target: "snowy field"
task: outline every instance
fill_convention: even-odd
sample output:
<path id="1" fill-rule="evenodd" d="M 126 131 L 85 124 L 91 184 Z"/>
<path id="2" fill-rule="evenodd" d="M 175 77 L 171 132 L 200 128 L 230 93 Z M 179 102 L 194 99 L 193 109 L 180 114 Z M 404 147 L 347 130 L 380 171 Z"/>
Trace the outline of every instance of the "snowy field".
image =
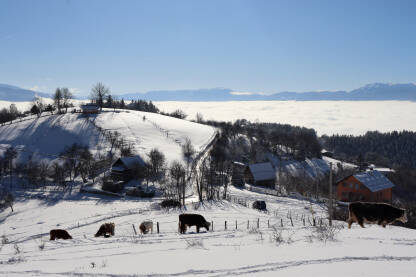
<path id="1" fill-rule="evenodd" d="M 118 131 L 121 137 L 132 144 L 134 153 L 138 154 L 145 160 L 147 154 L 152 148 L 156 148 L 164 153 L 168 162 L 182 159 L 182 151 L 181 147 L 186 137 L 190 139 L 196 151 L 202 151 L 215 135 L 215 129 L 212 127 L 170 117 L 150 113 L 131 111 L 113 112 L 109 110 L 96 116 L 94 115 L 87 117 L 81 114 L 52 115 L 14 123 L 10 125 L 0 126 L 0 154 L 8 145 L 12 145 L 23 151 L 19 151 L 21 158 L 26 158 L 33 154 L 42 159 L 54 160 L 66 147 L 75 143 L 87 145 L 93 153 L 107 153 L 111 147 L 102 134 L 91 122 L 105 130 Z"/>
<path id="2" fill-rule="evenodd" d="M 328 135 L 337 134 L 359 135 L 369 131 L 377 130 L 381 132 L 407 130 L 416 131 L 416 102 L 404 101 L 253 101 L 231 102 L 172 102 L 155 102 L 158 108 L 164 111 L 171 112 L 179 108 L 186 112 L 190 119 L 195 117 L 198 112 L 204 116 L 204 119 L 212 119 L 222 121 L 231 121 L 244 118 L 251 121 L 270 122 L 302 126 L 315 129 L 319 135 L 328 134 Z"/>
<path id="3" fill-rule="evenodd" d="M 215 136 L 215 128 L 209 126 L 152 113 L 125 110 L 119 113 L 108 112 L 100 114 L 94 121 L 96 125 L 108 130 L 117 131 L 127 142 L 131 142 L 134 148 L 135 152 L 145 158 L 148 152 L 155 147 L 164 153 L 168 162 L 175 160 L 182 160 L 182 151 L 181 146 L 185 141 L 186 137 L 190 139 L 194 147 L 197 152 L 202 151 Z"/>
<path id="4" fill-rule="evenodd" d="M 355 223 L 350 231 L 343 222 L 335 222 L 339 229 L 334 240 L 320 240 L 306 219 L 306 227 L 302 221 L 302 215 L 311 218 L 313 212 L 316 217 L 324 216 L 321 207 L 296 199 L 276 197 L 232 189 L 232 194 L 249 200 L 262 199 L 266 201 L 269 212 L 265 213 L 226 201 L 206 203 L 199 207 L 189 201 L 185 212 L 199 212 L 209 221 L 214 221 L 214 230 L 197 234 L 193 226 L 184 236 L 177 233 L 179 210 L 163 211 L 150 201 L 127 199 L 120 200 L 75 193 L 58 196 L 53 193 L 35 192 L 24 200 L 20 199 L 15 205 L 15 212 L 11 213 L 7 210 L 0 213 L 1 235 L 3 235 L 0 253 L 0 276 L 306 276 L 414 276 L 416 266 L 416 231 L 399 227 L 389 226 L 385 228 L 373 225 L 361 230 Z M 134 235 L 132 224 L 137 228 L 141 221 L 149 219 L 160 224 L 160 234 Z M 95 238 L 94 234 L 103 222 L 112 222 L 116 223 L 115 236 L 110 238 Z M 72 240 L 48 241 L 48 231 L 55 228 L 64 228 L 73 236 Z M 287 216 L 290 212 L 293 218 L 293 228 Z M 223 229 L 225 220 L 228 224 L 227 230 Z M 256 228 L 258 218 L 261 228 Z M 234 225 L 237 219 L 237 230 Z"/>

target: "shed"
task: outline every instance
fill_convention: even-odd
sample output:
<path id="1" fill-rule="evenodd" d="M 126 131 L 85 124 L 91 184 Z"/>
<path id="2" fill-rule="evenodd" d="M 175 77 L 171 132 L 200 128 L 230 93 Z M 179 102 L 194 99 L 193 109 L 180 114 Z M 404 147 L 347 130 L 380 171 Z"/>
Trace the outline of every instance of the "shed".
<path id="1" fill-rule="evenodd" d="M 395 185 L 385 176 L 377 170 L 370 170 L 372 171 L 361 172 L 347 177 L 341 180 L 336 183 L 337 189 L 337 200 L 348 202 L 355 201 L 382 202 L 392 202 L 392 189 Z"/>
<path id="2" fill-rule="evenodd" d="M 140 170 L 140 168 L 144 167 L 145 163 L 141 157 L 139 156 L 133 156 L 131 157 L 121 157 L 114 162 L 111 169 L 111 177 L 116 180 L 120 180 L 127 181 L 133 178 L 134 175 L 139 175 L 140 177 L 140 172 L 133 172 L 136 170 Z"/>
<path id="3" fill-rule="evenodd" d="M 244 179 L 246 183 L 258 185 L 265 186 L 273 187 L 274 188 L 276 176 L 275 170 L 270 162 L 264 162 L 266 163 L 262 163 L 250 164 L 250 165 L 246 167 L 244 174 Z"/>
<path id="4" fill-rule="evenodd" d="M 100 109 L 96 104 L 91 104 L 91 103 L 89 104 L 81 105 L 81 109 L 83 114 L 98 114 Z"/>

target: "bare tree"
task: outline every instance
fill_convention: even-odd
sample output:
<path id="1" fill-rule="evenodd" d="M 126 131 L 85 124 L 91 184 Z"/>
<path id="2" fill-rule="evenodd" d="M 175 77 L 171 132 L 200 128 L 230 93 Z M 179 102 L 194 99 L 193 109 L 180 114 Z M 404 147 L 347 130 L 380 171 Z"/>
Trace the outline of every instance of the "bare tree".
<path id="1" fill-rule="evenodd" d="M 10 207 L 10 208 L 12 212 L 14 211 L 13 207 L 15 199 L 13 194 L 11 192 L 7 191 L 3 191 L 1 195 L 1 198 L 6 206 Z"/>
<path id="2" fill-rule="evenodd" d="M 196 114 L 196 122 L 199 123 L 203 123 L 204 121 L 202 113 L 197 112 L 199 113 Z"/>
<path id="3" fill-rule="evenodd" d="M 93 161 L 93 157 L 91 153 L 87 147 L 83 147 L 80 151 L 79 156 L 78 172 L 79 172 L 84 183 L 88 181 L 87 180 L 91 170 Z"/>
<path id="4" fill-rule="evenodd" d="M 208 160 L 204 159 L 199 167 L 196 171 L 194 177 L 195 175 L 196 186 L 197 188 L 198 198 L 201 203 L 203 200 L 203 193 L 206 187 L 206 177 L 208 170 L 207 161 Z"/>
<path id="5" fill-rule="evenodd" d="M 154 148 L 147 154 L 149 161 L 148 161 L 151 177 L 152 175 L 153 180 L 156 180 L 163 175 L 166 163 L 166 159 L 163 153 L 158 150 L 159 149 Z"/>
<path id="6" fill-rule="evenodd" d="M 63 101 L 63 94 L 60 88 L 57 88 L 53 97 L 54 101 L 54 103 L 57 109 L 58 109 L 58 112 L 60 115 Z"/>
<path id="7" fill-rule="evenodd" d="M 57 162 L 55 162 L 52 164 L 53 174 L 52 172 L 52 177 L 55 183 L 60 185 L 64 184 L 65 179 L 66 177 L 65 173 L 65 169 Z"/>
<path id="8" fill-rule="evenodd" d="M 96 103 L 100 108 L 102 110 L 104 102 L 105 97 L 109 94 L 110 94 L 110 90 L 105 85 L 100 82 L 98 82 L 92 89 L 90 96 L 90 99 Z"/>
<path id="9" fill-rule="evenodd" d="M 11 146 L 12 147 L 7 148 L 7 149 L 5 152 L 4 157 L 5 163 L 8 163 L 9 165 L 10 183 L 10 189 L 12 188 L 13 178 L 12 180 L 13 172 L 13 161 L 17 156 L 17 152 L 15 148 Z"/>
<path id="10" fill-rule="evenodd" d="M 62 105 L 65 109 L 65 114 L 67 111 L 68 107 L 70 107 L 72 103 L 71 102 L 72 98 L 73 100 L 73 95 L 68 88 L 62 88 L 62 101 L 63 99 Z"/>
<path id="11" fill-rule="evenodd" d="M 45 161 L 41 161 L 39 164 L 39 175 L 40 181 L 45 187 L 46 183 L 48 172 L 49 166 L 47 162 Z"/>
<path id="12" fill-rule="evenodd" d="M 33 104 L 31 110 L 31 112 L 37 114 L 38 117 L 40 117 L 45 108 L 45 105 L 41 97 L 35 97 L 32 102 Z"/>
<path id="13" fill-rule="evenodd" d="M 183 205 L 185 205 L 185 188 L 186 190 L 185 173 L 186 175 L 185 169 L 182 163 L 178 161 L 173 161 L 169 169 L 170 176 L 176 188 L 176 193 L 178 197 L 179 202 L 180 201 L 182 200 Z"/>

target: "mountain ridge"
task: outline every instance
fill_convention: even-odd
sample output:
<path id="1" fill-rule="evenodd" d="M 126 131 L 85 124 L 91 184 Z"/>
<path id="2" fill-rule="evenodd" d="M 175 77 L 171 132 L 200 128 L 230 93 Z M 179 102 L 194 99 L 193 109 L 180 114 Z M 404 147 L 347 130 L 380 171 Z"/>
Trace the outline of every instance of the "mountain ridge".
<path id="1" fill-rule="evenodd" d="M 416 84 L 412 83 L 397 84 L 385 83 L 372 83 L 350 91 L 341 90 L 335 91 L 314 91 L 300 92 L 286 91 L 265 95 L 267 94 L 253 93 L 247 92 L 242 93 L 231 89 L 225 88 L 192 89 L 174 90 L 155 90 L 144 93 L 137 92 L 133 93 L 113 94 L 113 96 L 119 99 L 130 100 L 135 100 L 140 99 L 150 101 L 192 101 L 196 102 L 233 101 L 283 101 L 287 100 L 304 101 L 379 101 L 388 100 L 411 101 L 416 101 Z M 51 98 L 50 94 L 20 88 L 10 85 L 0 84 L 0 100 L 11 101 L 30 101 L 36 96 Z M 85 96 L 75 98 L 83 100 L 88 98 Z"/>

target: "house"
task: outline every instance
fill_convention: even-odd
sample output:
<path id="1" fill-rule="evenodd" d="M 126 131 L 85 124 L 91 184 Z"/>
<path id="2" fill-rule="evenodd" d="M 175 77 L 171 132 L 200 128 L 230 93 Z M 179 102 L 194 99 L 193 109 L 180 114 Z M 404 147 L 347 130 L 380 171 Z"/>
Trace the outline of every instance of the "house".
<path id="1" fill-rule="evenodd" d="M 261 163 L 251 164 L 247 166 L 244 172 L 244 181 L 249 184 L 259 185 L 264 186 L 273 187 L 274 189 L 275 184 L 276 174 L 274 169 L 271 163 L 269 162 L 264 162 L 266 163 Z"/>
<path id="2" fill-rule="evenodd" d="M 394 185 L 390 180 L 377 170 L 372 170 L 351 175 L 341 180 L 336 183 L 337 191 L 337 199 L 341 201 L 349 202 L 356 201 L 379 202 L 392 202 L 392 189 Z"/>
<path id="3" fill-rule="evenodd" d="M 88 103 L 90 104 L 81 105 L 81 109 L 83 114 L 98 114 L 100 110 L 99 106 L 98 106 L 94 104 Z"/>
<path id="4" fill-rule="evenodd" d="M 135 156 L 131 157 L 121 157 L 114 162 L 111 169 L 111 177 L 115 180 L 129 181 L 130 180 L 135 176 L 141 176 L 140 172 L 134 172 L 138 170 L 140 170 L 143 166 L 144 168 L 145 162 L 138 156 Z"/>

